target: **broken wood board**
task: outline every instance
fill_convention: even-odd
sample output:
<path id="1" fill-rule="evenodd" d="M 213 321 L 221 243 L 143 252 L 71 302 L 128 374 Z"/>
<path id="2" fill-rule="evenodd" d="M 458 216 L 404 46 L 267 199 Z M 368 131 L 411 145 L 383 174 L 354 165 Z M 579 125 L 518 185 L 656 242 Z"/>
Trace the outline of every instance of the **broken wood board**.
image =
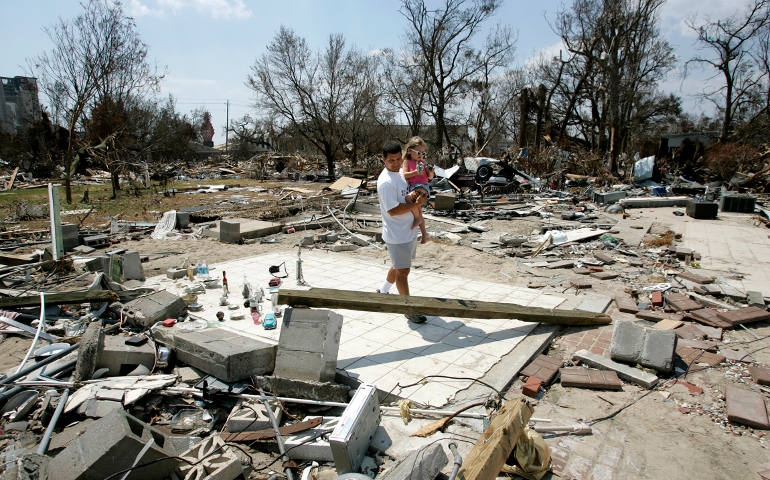
<path id="1" fill-rule="evenodd" d="M 93 290 L 89 291 L 76 291 L 49 293 L 45 293 L 45 305 L 69 304 L 113 302 L 119 299 L 118 295 L 114 292 L 109 290 Z M 0 298 L 0 308 L 11 308 L 37 306 L 42 302 L 39 294 L 12 297 L 6 297 Z"/>
<path id="2" fill-rule="evenodd" d="M 350 177 L 343 176 L 327 187 L 334 191 L 341 191 L 352 188 L 359 188 L 364 180 L 360 179 L 357 179 Z"/>
<path id="3" fill-rule="evenodd" d="M 611 323 L 611 318 L 608 314 L 574 310 L 564 310 L 522 306 L 517 304 L 456 299 L 399 295 L 386 295 L 374 293 L 333 289 L 313 288 L 309 290 L 279 290 L 278 303 L 297 307 L 330 308 L 389 313 L 430 315 L 450 317 L 489 319 L 494 318 L 506 318 L 529 322 L 540 322 L 550 324 L 573 325 L 594 325 Z"/>
<path id="4" fill-rule="evenodd" d="M 37 255 L 24 254 L 20 254 L 0 253 L 0 265 L 14 266 L 30 264 L 35 263 L 39 260 Z"/>
<path id="5" fill-rule="evenodd" d="M 522 398 L 506 402 L 491 422 L 465 459 L 456 478 L 466 480 L 492 480 L 498 477 L 501 469 L 510 455 L 532 414 L 534 409 Z"/>

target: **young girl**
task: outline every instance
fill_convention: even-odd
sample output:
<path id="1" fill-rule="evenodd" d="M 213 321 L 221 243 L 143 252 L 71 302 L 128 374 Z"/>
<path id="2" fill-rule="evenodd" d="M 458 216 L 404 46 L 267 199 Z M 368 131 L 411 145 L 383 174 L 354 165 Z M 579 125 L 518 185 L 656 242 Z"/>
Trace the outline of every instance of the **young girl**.
<path id="1" fill-rule="evenodd" d="M 430 192 L 428 184 L 434 176 L 433 169 L 428 167 L 424 160 L 425 156 L 426 144 L 421 137 L 412 137 L 407 143 L 404 149 L 403 158 L 402 172 L 409 185 L 406 200 L 411 203 L 414 203 L 419 195 L 425 195 L 426 201 Z M 414 221 L 413 228 L 419 226 L 421 233 L 421 243 L 426 243 L 430 238 L 425 227 L 425 223 L 421 212 L 418 208 Z"/>

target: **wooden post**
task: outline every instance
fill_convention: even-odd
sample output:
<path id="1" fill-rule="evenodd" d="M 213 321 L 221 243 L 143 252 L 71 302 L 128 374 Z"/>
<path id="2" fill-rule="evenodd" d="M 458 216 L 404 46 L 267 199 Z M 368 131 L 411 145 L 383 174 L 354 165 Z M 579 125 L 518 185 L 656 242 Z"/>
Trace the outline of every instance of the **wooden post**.
<path id="1" fill-rule="evenodd" d="M 506 402 L 492 420 L 490 426 L 486 429 L 464 461 L 459 471 L 457 478 L 461 480 L 493 480 L 497 477 L 516 444 L 533 412 L 533 407 L 522 398 Z"/>
<path id="2" fill-rule="evenodd" d="M 51 238 L 53 259 L 59 261 L 63 256 L 64 252 L 61 226 L 60 207 L 60 202 L 58 192 L 58 187 L 54 187 L 50 182 L 48 185 L 49 201 L 49 207 L 51 227 Z"/>

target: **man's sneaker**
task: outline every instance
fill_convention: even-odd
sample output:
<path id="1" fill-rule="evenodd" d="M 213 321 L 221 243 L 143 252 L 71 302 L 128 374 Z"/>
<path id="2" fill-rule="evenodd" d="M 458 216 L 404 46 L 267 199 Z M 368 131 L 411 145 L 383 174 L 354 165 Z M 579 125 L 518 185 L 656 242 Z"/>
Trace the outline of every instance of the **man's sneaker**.
<path id="1" fill-rule="evenodd" d="M 425 315 L 411 314 L 405 314 L 405 316 L 410 322 L 417 323 L 423 323 L 427 321 L 427 317 Z"/>

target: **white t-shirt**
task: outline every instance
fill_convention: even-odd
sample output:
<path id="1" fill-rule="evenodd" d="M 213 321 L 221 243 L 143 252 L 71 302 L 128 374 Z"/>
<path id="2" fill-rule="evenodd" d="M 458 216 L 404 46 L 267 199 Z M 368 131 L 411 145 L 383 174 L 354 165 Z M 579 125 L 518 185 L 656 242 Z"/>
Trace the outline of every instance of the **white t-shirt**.
<path id="1" fill-rule="evenodd" d="M 417 234 L 417 229 L 413 229 L 414 216 L 411 212 L 394 216 L 387 212 L 402 203 L 406 203 L 405 198 L 407 192 L 408 184 L 401 172 L 391 172 L 384 168 L 377 180 L 377 188 L 380 208 L 383 220 L 383 230 L 382 235 L 385 243 L 400 244 L 415 241 Z"/>

